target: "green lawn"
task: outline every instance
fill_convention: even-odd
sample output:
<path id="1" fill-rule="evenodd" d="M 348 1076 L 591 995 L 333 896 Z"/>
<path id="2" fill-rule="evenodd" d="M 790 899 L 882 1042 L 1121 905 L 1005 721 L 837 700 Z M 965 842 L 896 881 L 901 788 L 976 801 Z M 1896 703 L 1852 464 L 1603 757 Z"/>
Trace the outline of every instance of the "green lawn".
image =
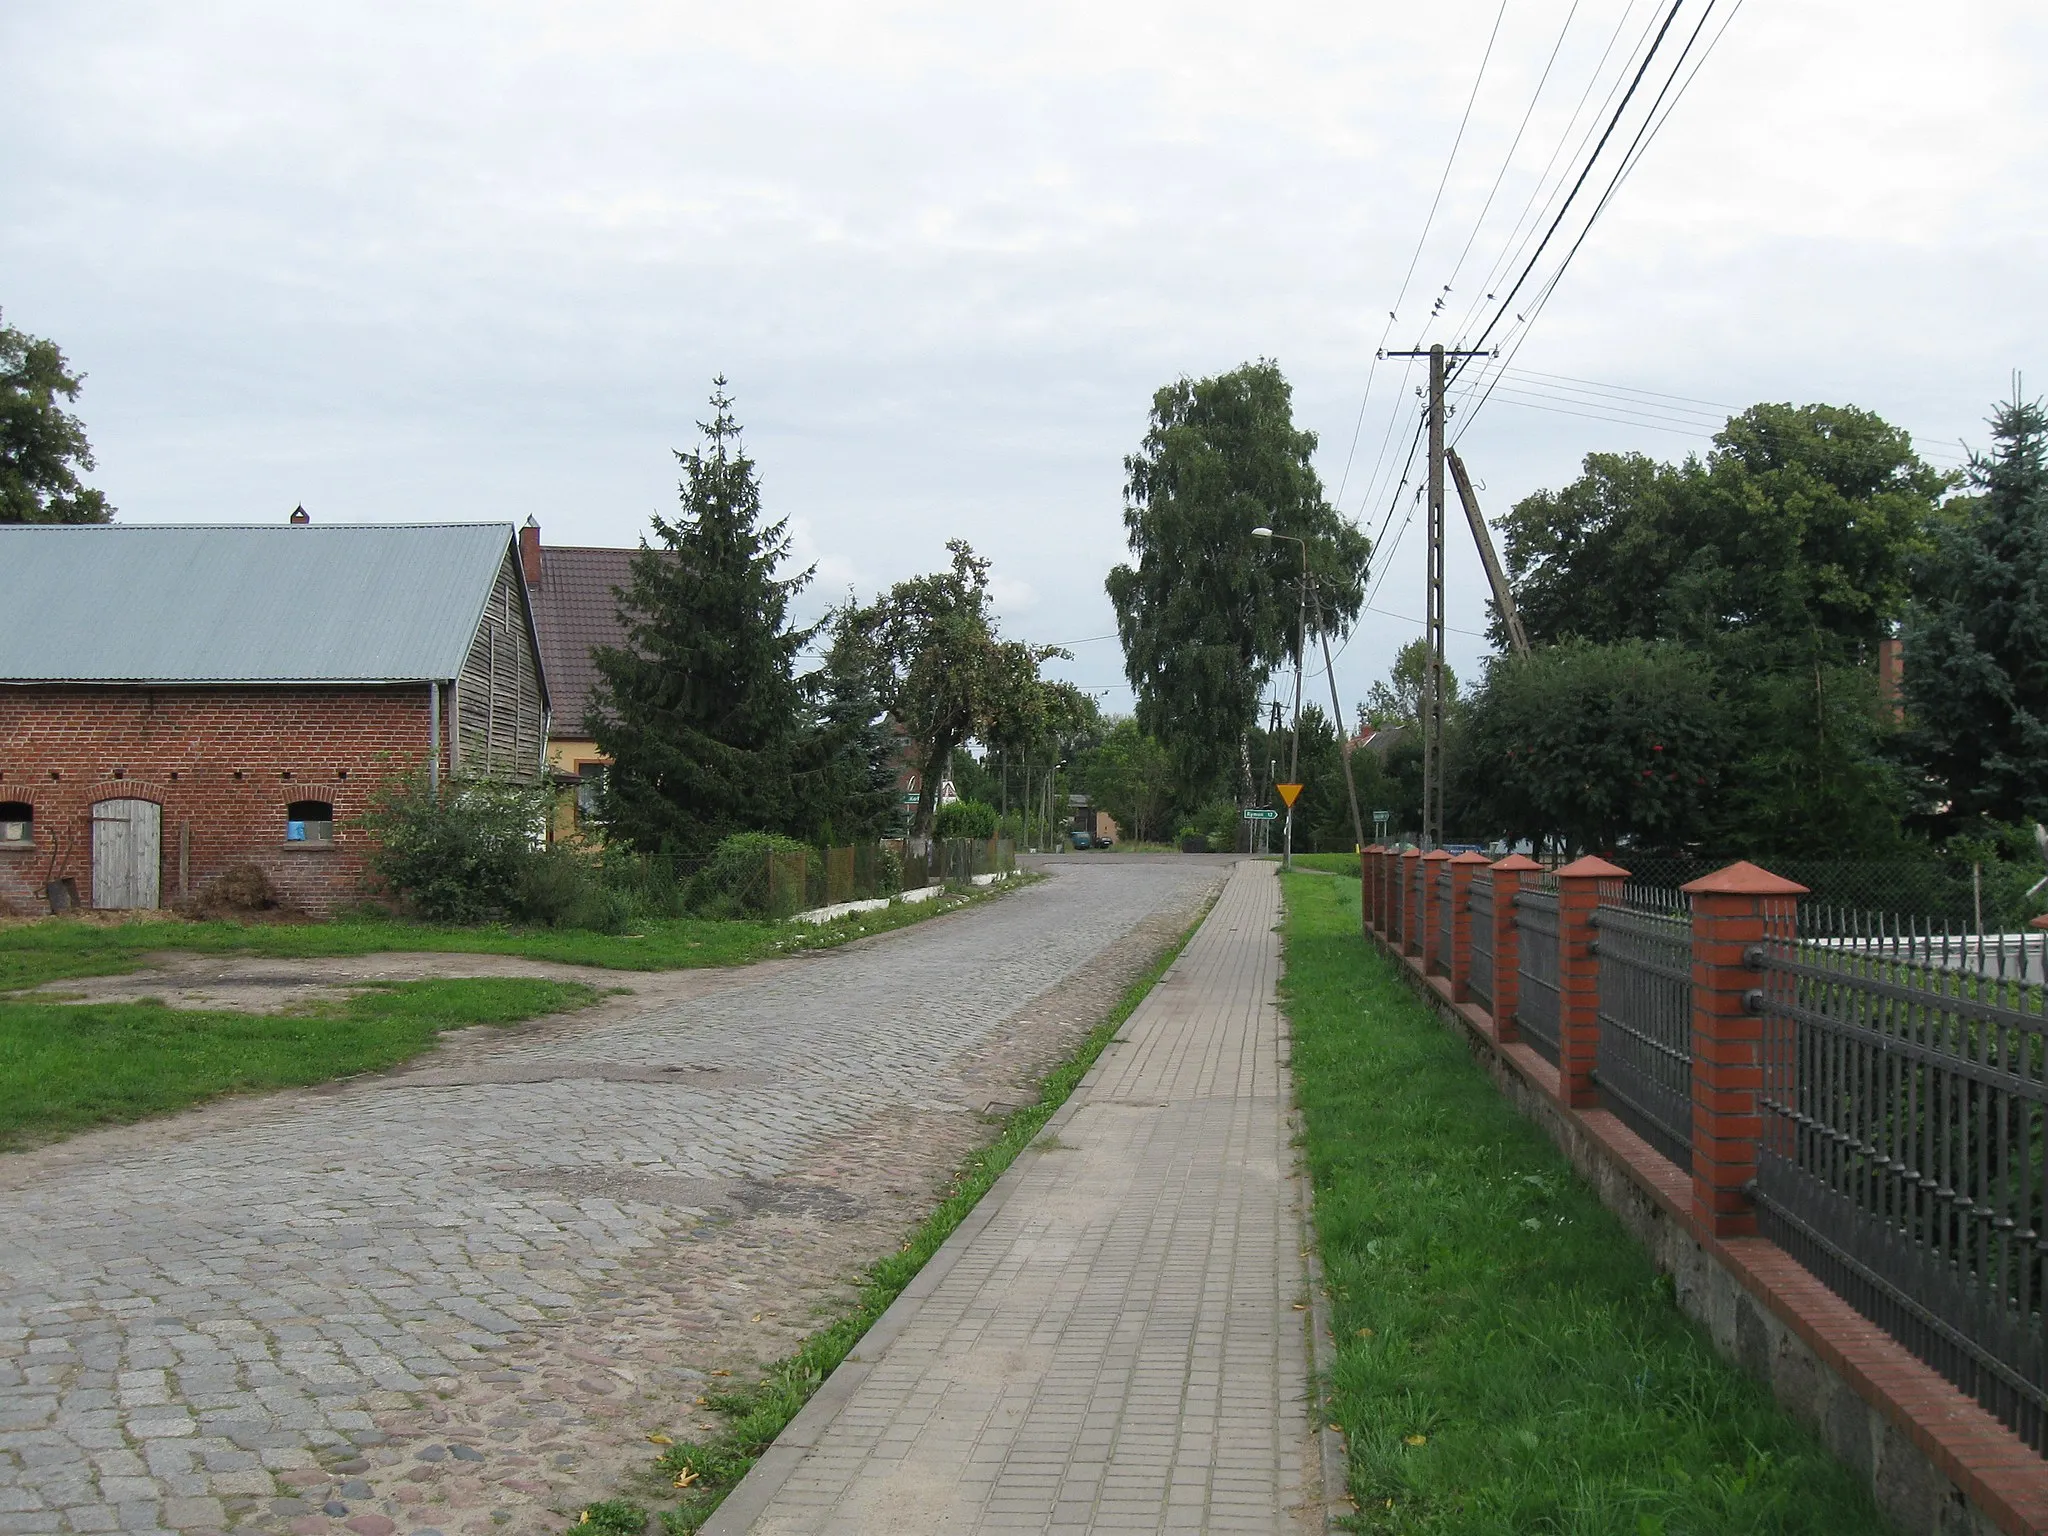
<path id="1" fill-rule="evenodd" d="M 157 1003 L 74 1005 L 0 1000 L 0 1149 L 12 1149 L 103 1124 L 123 1123 L 173 1111 L 228 1093 L 305 1085 L 396 1065 L 430 1046 L 440 1030 L 481 1024 L 502 1025 L 589 1004 L 600 995 L 588 986 L 524 979 L 423 980 L 380 986 L 343 1003 L 278 1015 L 176 1010 Z"/>
<path id="2" fill-rule="evenodd" d="M 153 954 L 171 951 L 255 954 L 278 957 L 352 956 L 392 951 L 436 951 L 500 954 L 593 967 L 643 971 L 739 965 L 795 951 L 829 948 L 866 935 L 914 923 L 990 893 L 978 892 L 901 905 L 820 925 L 763 921 L 661 920 L 646 922 L 627 935 L 608 935 L 580 930 L 492 926 L 460 927 L 384 919 L 349 918 L 311 923 L 151 920 L 112 924 L 62 918 L 0 928 L 0 993 L 62 979 L 120 973 L 141 968 Z"/>
<path id="3" fill-rule="evenodd" d="M 1315 1189 L 1316 1220 L 1338 1343 L 1328 1410 L 1350 1439 L 1350 1483 L 1363 1531 L 1417 1533 L 1568 1533 L 1572 1536 L 1713 1536 L 1731 1532 L 1868 1534 L 1886 1527 L 1857 1481 L 1760 1387 L 1724 1361 L 1675 1306 L 1671 1287 L 1538 1129 L 1513 1112 L 1471 1060 L 1464 1043 L 1436 1021 L 1358 935 L 1356 880 L 1296 877 L 1287 880 L 1285 1003 L 1293 1025 L 1293 1069 Z"/>
<path id="4" fill-rule="evenodd" d="M 1360 857 L 1357 853 L 1343 852 L 1339 853 L 1297 853 L 1293 858 L 1297 868 L 1324 873 L 1347 875 L 1357 879 L 1360 872 Z"/>

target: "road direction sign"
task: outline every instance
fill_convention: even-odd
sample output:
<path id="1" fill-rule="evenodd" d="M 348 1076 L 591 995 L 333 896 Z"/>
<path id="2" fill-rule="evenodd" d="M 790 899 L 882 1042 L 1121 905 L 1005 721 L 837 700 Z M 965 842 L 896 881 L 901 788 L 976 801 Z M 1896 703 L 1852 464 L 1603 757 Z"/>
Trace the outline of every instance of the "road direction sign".
<path id="1" fill-rule="evenodd" d="M 1300 783 L 1278 783 L 1276 788 L 1288 808 L 1292 807 L 1304 786 Z"/>
<path id="2" fill-rule="evenodd" d="M 1245 808 L 1242 813 L 1243 819 L 1258 820 L 1273 820 L 1278 818 L 1279 812 L 1270 808 Z"/>

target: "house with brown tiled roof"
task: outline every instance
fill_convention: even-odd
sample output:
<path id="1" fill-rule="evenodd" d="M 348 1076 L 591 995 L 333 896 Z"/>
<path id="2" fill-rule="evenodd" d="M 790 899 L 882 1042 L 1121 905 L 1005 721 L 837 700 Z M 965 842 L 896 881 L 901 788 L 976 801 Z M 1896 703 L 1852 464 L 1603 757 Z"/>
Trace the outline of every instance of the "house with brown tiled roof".
<path id="1" fill-rule="evenodd" d="M 558 782 L 573 784 L 576 793 L 563 796 L 553 827 L 555 836 L 574 836 L 595 811 L 596 797 L 609 760 L 600 753 L 585 724 L 598 676 L 591 654 L 596 648 L 621 646 L 626 638 L 615 590 L 630 587 L 630 564 L 640 551 L 636 548 L 543 546 L 538 522 L 530 516 L 518 534 L 521 564 L 553 707 L 546 762 Z"/>

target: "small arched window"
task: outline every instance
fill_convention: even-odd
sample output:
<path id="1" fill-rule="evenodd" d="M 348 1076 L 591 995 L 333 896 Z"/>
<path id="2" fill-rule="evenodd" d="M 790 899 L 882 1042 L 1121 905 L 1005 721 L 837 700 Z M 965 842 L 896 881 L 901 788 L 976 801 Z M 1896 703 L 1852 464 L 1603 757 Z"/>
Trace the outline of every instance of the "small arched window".
<path id="1" fill-rule="evenodd" d="M 33 827 L 34 807 L 27 802 L 13 801 L 0 801 L 0 847 L 28 845 L 33 843 Z"/>
<path id="2" fill-rule="evenodd" d="M 331 844 L 333 840 L 334 817 L 332 803 L 316 800 L 292 801 L 287 809 L 286 838 L 287 843 L 320 844 Z"/>

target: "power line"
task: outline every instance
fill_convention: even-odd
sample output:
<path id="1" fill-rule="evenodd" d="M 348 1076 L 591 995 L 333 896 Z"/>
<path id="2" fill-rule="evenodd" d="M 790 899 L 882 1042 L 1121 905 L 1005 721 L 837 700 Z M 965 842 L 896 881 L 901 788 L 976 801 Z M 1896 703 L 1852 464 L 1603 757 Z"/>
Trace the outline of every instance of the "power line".
<path id="1" fill-rule="evenodd" d="M 1501 253 L 1489 267 L 1485 281 L 1480 287 L 1482 297 L 1476 297 L 1461 319 L 1458 331 L 1460 345 L 1486 304 L 1492 301 L 1500 279 L 1514 266 L 1564 182 L 1550 186 L 1550 174 L 1573 137 L 1579 120 L 1599 83 L 1614 48 L 1621 39 L 1640 0 L 1631 0 L 1617 21 L 1542 170 L 1536 176 L 1524 206 L 1512 225 Z M 1605 99 L 1588 122 L 1586 131 L 1566 161 L 1566 175 L 1591 135 L 1599 117 L 1621 82 L 1619 74 Z M 1526 220 L 1529 226 L 1526 235 L 1522 229 Z M 1627 57 L 1633 57 L 1636 49 L 1632 47 Z"/>
<path id="2" fill-rule="evenodd" d="M 1408 268 L 1369 370 L 1367 383 L 1335 501 L 1341 504 L 1370 396 L 1373 379 L 1379 359 L 1410 285 L 1456 159 L 1493 50 L 1508 1 L 1501 0 L 1472 89 Z"/>
<path id="3" fill-rule="evenodd" d="M 1444 287 L 1447 293 L 1457 281 L 1459 274 L 1480 232 L 1549 79 L 1582 0 L 1572 0 L 1572 4 L 1549 55 L 1528 105 L 1465 244 L 1453 266 L 1449 280 Z"/>
<path id="4" fill-rule="evenodd" d="M 1501 318 L 1510 312 L 1515 297 L 1527 281 L 1570 209 L 1620 122 L 1676 18 L 1684 0 L 1672 0 L 1672 4 L 1621 101 L 1610 117 L 1608 124 L 1542 239 L 1493 316 L 1469 350 L 1481 351 Z"/>

